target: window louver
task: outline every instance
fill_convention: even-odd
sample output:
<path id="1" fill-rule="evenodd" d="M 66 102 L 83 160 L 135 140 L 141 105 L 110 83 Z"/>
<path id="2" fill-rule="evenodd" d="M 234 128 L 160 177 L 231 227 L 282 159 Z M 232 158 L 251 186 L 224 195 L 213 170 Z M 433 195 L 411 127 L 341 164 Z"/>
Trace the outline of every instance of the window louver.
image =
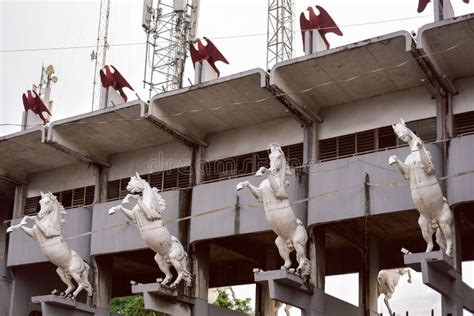
<path id="1" fill-rule="evenodd" d="M 454 123 L 454 136 L 459 136 L 474 133 L 474 111 L 469 112 L 461 113 L 454 115 L 453 119 Z"/>
<path id="2" fill-rule="evenodd" d="M 24 214 L 26 215 L 30 215 L 35 214 L 39 211 L 40 207 L 39 202 L 40 201 L 40 197 L 32 197 L 26 199 L 25 204 Z"/>

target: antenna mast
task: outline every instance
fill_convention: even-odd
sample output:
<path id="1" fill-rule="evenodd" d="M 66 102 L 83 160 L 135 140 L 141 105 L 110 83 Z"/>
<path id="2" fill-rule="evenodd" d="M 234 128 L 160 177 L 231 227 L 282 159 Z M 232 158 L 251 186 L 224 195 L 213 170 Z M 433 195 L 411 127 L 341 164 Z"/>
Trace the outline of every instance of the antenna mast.
<path id="1" fill-rule="evenodd" d="M 293 51 L 293 0 L 268 0 L 268 13 L 267 36 L 267 53 L 266 66 L 268 70 L 276 63 L 293 58 L 292 57 Z"/>
<path id="2" fill-rule="evenodd" d="M 99 71 L 105 66 L 107 57 L 107 51 L 109 47 L 108 40 L 108 32 L 110 9 L 110 0 L 101 0 L 100 7 L 97 41 L 96 49 L 92 51 L 91 55 L 91 61 L 95 60 L 94 79 L 93 83 L 92 102 L 92 112 L 96 107 L 102 108 L 107 105 L 101 103 L 103 91 L 100 79 Z"/>
<path id="3" fill-rule="evenodd" d="M 181 88 L 182 87 L 185 62 L 187 55 L 187 47 L 190 40 L 194 40 L 196 32 L 199 4 L 199 0 L 144 0 L 143 17 L 142 25 L 147 35 L 146 47 L 144 81 L 144 87 L 149 86 L 149 99 L 154 94 Z"/>

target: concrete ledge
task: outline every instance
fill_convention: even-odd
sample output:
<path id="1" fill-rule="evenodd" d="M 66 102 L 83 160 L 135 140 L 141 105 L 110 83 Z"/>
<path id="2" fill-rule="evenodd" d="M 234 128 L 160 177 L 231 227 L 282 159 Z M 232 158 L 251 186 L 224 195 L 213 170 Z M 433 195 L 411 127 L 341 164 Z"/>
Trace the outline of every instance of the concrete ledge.
<path id="1" fill-rule="evenodd" d="M 54 295 L 46 295 L 44 296 L 35 296 L 31 298 L 32 302 L 36 304 L 41 304 L 41 310 L 43 316 L 62 316 L 66 315 L 79 316 L 86 316 L 90 315 L 99 316 L 105 316 L 116 315 L 105 309 L 100 308 L 96 308 L 83 303 L 78 302 L 74 300 Z"/>
<path id="2" fill-rule="evenodd" d="M 142 284 L 132 285 L 132 286 L 131 290 L 133 294 L 141 294 L 146 292 L 149 293 L 172 298 L 177 298 L 178 296 L 178 291 L 176 288 L 172 288 L 167 286 L 162 286 L 161 284 L 157 283 L 149 283 L 147 284 Z"/>

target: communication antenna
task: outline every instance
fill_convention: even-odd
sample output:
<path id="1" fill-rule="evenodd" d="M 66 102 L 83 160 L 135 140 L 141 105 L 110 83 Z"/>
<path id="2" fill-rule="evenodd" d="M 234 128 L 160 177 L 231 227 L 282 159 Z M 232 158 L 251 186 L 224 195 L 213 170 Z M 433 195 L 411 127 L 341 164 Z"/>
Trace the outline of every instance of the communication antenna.
<path id="1" fill-rule="evenodd" d="M 103 108 L 107 105 L 101 103 L 102 98 L 103 90 L 100 79 L 99 71 L 105 66 L 107 58 L 107 51 L 109 47 L 108 40 L 108 32 L 110 9 L 110 0 L 101 0 L 100 4 L 100 8 L 97 39 L 96 49 L 92 51 L 91 56 L 91 61 L 95 61 L 94 76 L 92 98 L 92 111 L 96 108 Z"/>
<path id="2" fill-rule="evenodd" d="M 293 54 L 293 9 L 294 5 L 292 0 L 268 0 L 268 13 L 267 36 L 267 55 L 266 64 L 267 70 L 270 70 L 273 65 L 282 61 L 291 59 Z"/>
<path id="3" fill-rule="evenodd" d="M 51 83 L 55 83 L 58 81 L 58 77 L 53 75 L 56 72 L 52 64 L 46 67 L 42 63 L 42 67 L 40 81 L 38 86 L 33 85 L 33 89 L 39 96 L 48 107 L 51 111 L 52 101 L 50 101 Z"/>
<path id="4" fill-rule="evenodd" d="M 183 86 L 183 77 L 185 62 L 187 55 L 187 48 L 189 41 L 194 40 L 197 30 L 197 25 L 199 5 L 199 0 L 144 0 L 143 5 L 143 11 L 142 26 L 147 35 L 146 47 L 144 78 L 144 87 L 149 86 L 149 97 L 151 100 L 152 95 L 180 88 Z"/>

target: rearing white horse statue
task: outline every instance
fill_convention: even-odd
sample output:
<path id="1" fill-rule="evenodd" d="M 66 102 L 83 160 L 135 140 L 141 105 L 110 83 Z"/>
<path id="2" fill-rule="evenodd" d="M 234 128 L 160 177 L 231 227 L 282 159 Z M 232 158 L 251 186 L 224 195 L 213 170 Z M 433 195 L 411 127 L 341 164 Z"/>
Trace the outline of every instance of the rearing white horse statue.
<path id="1" fill-rule="evenodd" d="M 407 157 L 404 163 L 394 155 L 389 158 L 389 165 L 396 164 L 405 179 L 410 181 L 411 194 L 415 205 L 420 214 L 418 222 L 427 245 L 426 252 L 432 251 L 434 245 L 432 236 L 436 231 L 436 241 L 440 247 L 445 251 L 448 256 L 452 256 L 453 246 L 453 218 L 452 213 L 446 199 L 443 194 L 437 178 L 430 154 L 426 149 L 421 139 L 417 136 L 408 128 L 402 118 L 401 122 L 392 126 L 398 137 L 409 144 L 411 152 Z"/>
<path id="2" fill-rule="evenodd" d="M 390 306 L 389 301 L 392 297 L 395 291 L 396 286 L 397 286 L 402 275 L 408 274 L 408 282 L 412 283 L 411 273 L 409 268 L 395 268 L 397 269 L 380 270 L 377 278 L 378 284 L 378 296 L 384 293 L 384 301 L 387 308 L 389 312 L 389 315 L 394 315 L 394 314 Z"/>
<path id="3" fill-rule="evenodd" d="M 291 207 L 286 190 L 288 183 L 286 176 L 291 174 L 284 155 L 279 145 L 273 143 L 269 145 L 271 152 L 269 156 L 270 164 L 270 168 L 261 167 L 256 174 L 258 176 L 267 175 L 267 179 L 261 182 L 259 187 L 254 186 L 248 181 L 240 182 L 237 186 L 237 190 L 247 187 L 251 193 L 259 202 L 263 202 L 266 217 L 273 230 L 278 236 L 275 241 L 277 247 L 280 255 L 284 262 L 282 269 L 289 269 L 292 263 L 290 259 L 290 254 L 294 249 L 297 254 L 297 260 L 299 264 L 297 270 L 302 276 L 308 276 L 310 272 L 310 263 L 306 256 L 307 233 L 301 221 L 297 219 L 294 212 Z"/>
<path id="4" fill-rule="evenodd" d="M 132 176 L 126 188 L 130 193 L 123 199 L 122 203 L 129 203 L 129 198 L 133 198 L 137 200 L 137 205 L 131 210 L 126 208 L 122 205 L 112 207 L 109 211 L 109 215 L 114 214 L 117 210 L 121 210 L 133 223 L 137 224 L 141 235 L 146 245 L 153 250 L 156 254 L 154 258 L 158 265 L 160 270 L 165 274 L 165 278 L 161 282 L 162 285 L 167 285 L 173 277 L 169 267 L 173 266 L 178 273 L 178 277 L 170 286 L 176 288 L 184 277 L 187 286 L 191 286 L 192 279 L 190 274 L 187 269 L 187 254 L 179 240 L 170 234 L 163 222 L 161 214 L 165 209 L 165 201 L 158 192 L 157 188 L 152 188 L 147 181 L 143 179 L 136 172 L 136 176 Z"/>
<path id="5" fill-rule="evenodd" d="M 41 208 L 36 216 L 25 216 L 18 225 L 10 226 L 7 230 L 8 233 L 20 228 L 31 238 L 37 242 L 42 252 L 49 260 L 52 263 L 58 267 L 56 271 L 63 282 L 67 285 L 67 289 L 61 293 L 61 296 L 76 298 L 83 288 L 87 291 L 88 296 L 92 296 L 93 289 L 88 279 L 90 267 L 75 251 L 70 249 L 66 243 L 62 235 L 62 226 L 65 221 L 63 218 L 67 213 L 54 195 L 49 192 L 45 194 L 41 191 L 41 200 L 39 201 Z M 34 224 L 32 228 L 26 227 L 27 220 L 34 220 Z M 78 285 L 75 291 L 70 295 L 71 292 L 75 287 L 71 280 L 74 279 Z M 58 291 L 53 290 L 53 295 Z"/>

